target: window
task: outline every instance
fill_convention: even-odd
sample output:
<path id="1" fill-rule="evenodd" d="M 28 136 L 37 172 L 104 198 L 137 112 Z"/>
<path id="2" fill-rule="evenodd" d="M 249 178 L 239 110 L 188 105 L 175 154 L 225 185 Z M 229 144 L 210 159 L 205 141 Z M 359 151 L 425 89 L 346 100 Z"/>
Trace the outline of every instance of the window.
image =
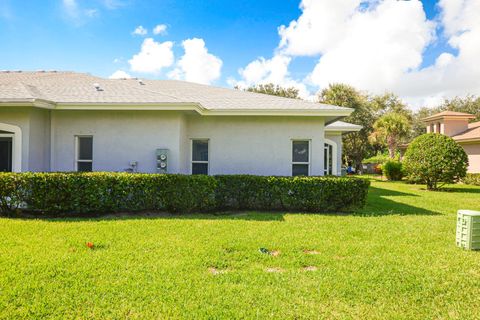
<path id="1" fill-rule="evenodd" d="M 209 165 L 208 158 L 209 140 L 192 140 L 192 174 L 201 174 L 208 175 L 208 169 Z"/>
<path id="2" fill-rule="evenodd" d="M 308 176 L 309 174 L 310 159 L 309 150 L 309 146 L 310 142 L 307 140 L 302 141 L 292 141 L 292 176 Z"/>
<path id="3" fill-rule="evenodd" d="M 76 170 L 80 172 L 91 172 L 93 163 L 93 137 L 89 136 L 76 136 Z"/>

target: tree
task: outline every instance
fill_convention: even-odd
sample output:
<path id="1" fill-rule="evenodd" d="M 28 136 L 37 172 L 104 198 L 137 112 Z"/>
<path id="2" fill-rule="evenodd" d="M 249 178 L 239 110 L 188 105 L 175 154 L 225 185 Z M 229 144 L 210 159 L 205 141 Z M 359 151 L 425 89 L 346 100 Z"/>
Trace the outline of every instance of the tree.
<path id="1" fill-rule="evenodd" d="M 409 180 L 425 183 L 428 190 L 436 190 L 441 187 L 438 183 L 453 183 L 466 176 L 468 164 L 468 157 L 462 147 L 451 138 L 442 134 L 430 133 L 417 137 L 409 146 L 405 155 L 403 165 Z"/>
<path id="2" fill-rule="evenodd" d="M 480 98 L 470 95 L 465 97 L 457 97 L 450 99 L 445 99 L 443 103 L 438 107 L 438 112 L 445 111 L 452 111 L 469 113 L 476 116 L 475 122 L 480 120 Z"/>
<path id="3" fill-rule="evenodd" d="M 376 111 L 378 116 L 382 116 L 384 114 L 388 113 L 392 113 L 392 112 L 404 115 L 407 119 L 411 120 L 413 116 L 412 112 L 404 102 L 396 95 L 392 93 L 384 93 L 386 94 L 373 96 L 371 99 L 372 108 Z"/>
<path id="4" fill-rule="evenodd" d="M 418 136 L 422 135 L 426 133 L 426 125 L 423 121 L 423 119 L 432 115 L 435 113 L 438 113 L 437 109 L 433 108 L 422 107 L 415 113 L 412 119 L 412 139 Z"/>
<path id="5" fill-rule="evenodd" d="M 342 84 L 331 84 L 329 87 L 321 91 L 318 95 L 319 102 L 329 104 L 352 108 L 354 110 L 351 115 L 344 119 L 346 122 L 361 125 L 362 129 L 358 132 L 350 132 L 343 135 L 343 152 L 346 163 L 352 162 L 353 166 L 358 170 L 360 170 L 364 158 L 374 155 L 376 151 L 369 142 L 368 138 L 373 130 L 372 126 L 376 118 L 375 111 L 370 104 L 368 96 L 358 91 L 354 88 L 348 85 Z"/>
<path id="6" fill-rule="evenodd" d="M 289 98 L 292 98 L 299 99 L 299 91 L 297 88 L 291 87 L 285 88 L 278 85 L 272 84 L 274 83 L 270 83 L 268 84 L 261 84 L 253 86 L 250 87 L 245 90 L 251 92 L 273 95 Z"/>
<path id="7" fill-rule="evenodd" d="M 389 151 L 389 155 L 392 160 L 395 156 L 395 153 L 401 141 L 408 136 L 411 130 L 411 126 L 409 120 L 404 114 L 395 112 L 389 112 L 380 117 L 373 125 L 374 130 L 370 136 L 370 142 L 382 144 L 387 146 Z"/>

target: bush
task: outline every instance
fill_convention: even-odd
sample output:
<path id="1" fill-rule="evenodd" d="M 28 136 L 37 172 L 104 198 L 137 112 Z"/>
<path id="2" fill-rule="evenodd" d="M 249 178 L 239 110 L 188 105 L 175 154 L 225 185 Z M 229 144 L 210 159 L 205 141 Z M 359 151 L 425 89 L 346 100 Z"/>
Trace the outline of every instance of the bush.
<path id="1" fill-rule="evenodd" d="M 466 175 L 468 163 L 468 158 L 462 147 L 451 138 L 442 134 L 430 133 L 419 136 L 409 145 L 404 158 L 404 168 L 409 180 L 425 183 L 428 190 L 435 190 L 439 188 L 439 183 L 455 183 Z"/>
<path id="2" fill-rule="evenodd" d="M 378 154 L 374 156 L 369 158 L 367 158 L 362 160 L 362 164 L 382 164 L 389 160 L 391 158 L 387 155 L 389 154 Z"/>
<path id="3" fill-rule="evenodd" d="M 20 210 L 36 214 L 57 215 L 85 215 L 121 212 L 152 211 L 183 212 L 205 212 L 221 210 L 288 210 L 318 212 L 344 211 L 362 207 L 365 203 L 369 185 L 367 180 L 343 177 L 268 177 L 244 175 L 207 176 L 197 175 L 172 175 L 148 174 L 109 173 L 99 172 L 95 173 L 0 173 L 0 213 L 7 214 Z"/>
<path id="4" fill-rule="evenodd" d="M 382 171 L 385 176 L 386 176 L 387 180 L 394 181 L 398 181 L 402 180 L 403 176 L 403 171 L 402 164 L 400 161 L 394 160 L 389 160 L 382 165 Z"/>
<path id="5" fill-rule="evenodd" d="M 470 173 L 466 175 L 462 180 L 463 183 L 470 185 L 480 186 L 480 175 L 479 173 L 473 174 L 475 173 Z"/>

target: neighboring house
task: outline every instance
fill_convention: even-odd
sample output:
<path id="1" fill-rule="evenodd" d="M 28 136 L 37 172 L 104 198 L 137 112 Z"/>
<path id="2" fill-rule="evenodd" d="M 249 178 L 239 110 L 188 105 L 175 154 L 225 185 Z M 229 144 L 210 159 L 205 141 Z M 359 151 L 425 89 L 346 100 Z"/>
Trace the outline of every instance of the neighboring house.
<path id="1" fill-rule="evenodd" d="M 351 113 L 351 109 L 336 106 L 171 80 L 104 79 L 85 74 L 69 72 L 6 72 L 0 72 L 0 171 L 129 171 L 153 173 L 158 172 L 193 174 L 246 174 L 287 176 L 341 174 L 342 132 L 360 130 L 359 126 L 337 121 Z"/>
<path id="2" fill-rule="evenodd" d="M 427 133 L 439 133 L 444 134 L 452 138 L 463 147 L 468 156 L 469 162 L 468 172 L 473 173 L 480 173 L 480 122 L 469 123 L 469 121 L 475 119 L 475 116 L 467 113 L 449 111 L 445 111 L 423 119 L 427 126 Z"/>

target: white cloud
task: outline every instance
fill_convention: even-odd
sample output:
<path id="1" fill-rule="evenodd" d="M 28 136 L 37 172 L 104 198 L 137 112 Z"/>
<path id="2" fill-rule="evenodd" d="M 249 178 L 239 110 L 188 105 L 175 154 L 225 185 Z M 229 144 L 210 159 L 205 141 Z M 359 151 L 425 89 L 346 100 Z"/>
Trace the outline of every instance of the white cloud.
<path id="1" fill-rule="evenodd" d="M 444 28 L 448 42 L 454 49 L 458 50 L 458 54 L 454 55 L 445 52 L 439 55 L 434 65 L 408 73 L 401 79 L 396 89 L 403 96 L 410 100 L 428 101 L 439 97 L 452 97 L 458 95 L 476 94 L 480 96 L 480 65 L 478 61 L 480 54 L 480 20 L 478 16 L 480 9 L 480 0 L 441 0 L 438 5 L 441 10 L 441 23 Z"/>
<path id="2" fill-rule="evenodd" d="M 69 18 L 74 20 L 77 21 L 80 17 L 80 10 L 77 2 L 75 1 L 77 0 L 62 0 L 62 3 L 64 11 Z"/>
<path id="3" fill-rule="evenodd" d="M 168 27 L 164 24 L 160 24 L 156 26 L 155 26 L 153 30 L 153 34 L 157 35 L 161 35 L 166 34 L 167 28 Z"/>
<path id="4" fill-rule="evenodd" d="M 99 15 L 99 11 L 94 8 L 89 8 L 85 9 L 80 7 L 77 0 L 62 0 L 62 7 L 68 22 L 70 22 L 77 26 L 84 24 L 89 18 L 95 17 Z"/>
<path id="5" fill-rule="evenodd" d="M 340 1 L 303 1 L 303 15 L 288 27 L 280 28 L 281 41 L 280 50 L 293 55 L 307 55 L 316 54 L 320 56 L 318 63 L 312 71 L 307 80 L 322 89 L 332 82 L 342 82 L 350 84 L 360 89 L 380 93 L 389 89 L 393 89 L 404 74 L 419 67 L 422 62 L 422 53 L 434 38 L 434 24 L 426 18 L 421 2 L 417 1 L 401 1 L 387 0 L 376 3 L 370 3 L 366 8 L 361 6 L 361 0 Z M 312 34 L 318 35 L 312 39 Z"/>
<path id="6" fill-rule="evenodd" d="M 239 72 L 242 79 L 236 83 L 248 84 L 272 82 L 282 85 L 293 81 L 301 85 L 307 84 L 319 89 L 326 87 L 329 83 L 342 82 L 350 84 L 360 89 L 378 93 L 386 91 L 393 91 L 416 106 L 436 103 L 444 97 L 451 97 L 457 95 L 480 94 L 480 65 L 477 60 L 480 55 L 480 21 L 478 17 L 480 10 L 480 0 L 440 0 L 438 6 L 441 14 L 432 21 L 427 19 L 421 2 L 417 0 L 407 1 L 383 0 L 303 0 L 301 4 L 302 14 L 288 25 L 279 27 L 280 42 L 275 51 L 272 59 L 256 59 Z M 310 56 L 318 59 L 317 63 L 308 76 L 301 81 L 292 80 L 288 71 L 290 61 L 298 56 Z M 459 53 L 440 52 L 433 65 L 422 67 L 424 50 L 431 44 L 442 39 L 446 37 L 448 44 Z"/>
<path id="7" fill-rule="evenodd" d="M 445 97 L 452 97 L 456 95 L 480 94 L 480 65 L 477 60 L 480 55 L 480 21 L 478 17 L 480 10 L 480 0 L 439 0 L 440 15 L 433 22 L 427 19 L 421 2 L 417 0 L 407 1 L 383 0 L 340 0 L 336 1 L 322 0 L 303 0 L 301 4 L 302 14 L 288 25 L 279 27 L 280 42 L 272 59 L 256 59 L 239 72 L 242 80 L 236 82 L 249 85 L 257 83 L 273 82 L 282 85 L 293 82 L 299 85 L 307 84 L 321 90 L 333 82 L 344 82 L 363 90 L 379 93 L 386 91 L 393 91 L 415 106 L 436 104 Z M 318 62 L 308 76 L 302 81 L 294 81 L 289 76 L 288 68 L 291 60 L 297 56 L 305 56 L 318 57 Z M 428 45 L 445 37 L 452 48 L 459 52 L 455 55 L 449 52 L 442 52 L 437 56 L 433 65 L 422 67 L 423 55 Z"/>
<path id="8" fill-rule="evenodd" d="M 305 84 L 290 78 L 288 68 L 292 58 L 288 56 L 280 54 L 276 54 L 272 59 L 266 59 L 261 57 L 251 62 L 245 68 L 238 70 L 243 80 L 239 81 L 234 81 L 230 80 L 230 84 L 238 86 L 241 88 L 245 88 L 256 85 L 272 83 L 286 87 L 293 87 L 299 90 L 300 97 L 307 99 L 311 99 L 310 94 Z"/>
<path id="9" fill-rule="evenodd" d="M 118 70 L 113 73 L 113 74 L 109 76 L 109 79 L 125 79 L 132 78 L 131 75 L 126 72 L 121 70 Z"/>
<path id="10" fill-rule="evenodd" d="M 140 52 L 136 54 L 128 61 L 130 65 L 131 70 L 135 72 L 147 73 L 151 73 L 155 74 L 160 72 L 164 68 L 172 66 L 174 62 L 174 54 L 172 50 L 173 42 L 169 41 L 163 42 L 164 43 L 154 41 L 154 39 L 150 38 L 146 38 L 143 42 Z"/>
<path id="11" fill-rule="evenodd" d="M 208 52 L 203 39 L 194 38 L 183 41 L 182 45 L 185 51 L 185 53 L 177 63 L 176 68 L 169 73 L 168 76 L 173 79 L 178 79 L 205 84 L 209 84 L 218 79 L 221 74 L 222 60 L 216 56 Z"/>
<path id="12" fill-rule="evenodd" d="M 103 0 L 103 4 L 106 8 L 110 10 L 114 10 L 119 8 L 125 6 L 125 4 L 123 1 L 117 0 Z"/>
<path id="13" fill-rule="evenodd" d="M 133 35 L 137 35 L 144 36 L 148 34 L 148 30 L 142 26 L 140 25 L 139 27 L 138 25 L 132 33 Z"/>

